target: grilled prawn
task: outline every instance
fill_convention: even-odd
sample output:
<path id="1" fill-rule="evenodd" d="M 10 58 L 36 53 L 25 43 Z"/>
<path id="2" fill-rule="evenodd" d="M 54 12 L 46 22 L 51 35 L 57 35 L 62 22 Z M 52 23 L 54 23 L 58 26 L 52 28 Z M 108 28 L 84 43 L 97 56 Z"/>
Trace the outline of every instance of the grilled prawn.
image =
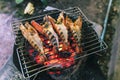
<path id="1" fill-rule="evenodd" d="M 20 26 L 20 30 L 21 30 L 23 35 L 28 41 L 40 54 L 39 55 L 44 57 L 45 60 L 46 58 L 46 57 L 44 53 L 43 46 L 43 44 L 36 30 L 27 22 L 25 23 L 25 27 L 22 23 Z"/>
<path id="2" fill-rule="evenodd" d="M 63 51 L 68 49 L 68 43 L 69 45 L 68 40 L 68 31 L 65 25 L 64 24 L 64 19 L 63 12 L 61 12 L 58 17 L 57 21 L 50 16 L 48 16 L 48 18 L 51 23 L 53 28 L 57 33 L 60 37 L 61 41 L 62 39 L 63 45 Z"/>
<path id="3" fill-rule="evenodd" d="M 76 43 L 76 48 L 77 52 L 80 52 L 81 50 L 81 34 L 82 24 L 82 20 L 80 16 L 79 16 L 77 20 L 74 22 L 69 18 L 67 16 L 66 19 L 65 24 L 72 34 L 77 44 Z"/>
<path id="4" fill-rule="evenodd" d="M 49 21 L 47 16 L 44 17 L 45 22 L 44 25 L 41 25 L 36 22 L 33 20 L 32 19 L 31 23 L 35 28 L 36 30 L 47 37 L 51 42 L 53 46 L 54 49 L 55 47 L 56 53 L 58 51 L 59 43 L 57 34 L 55 32 L 52 27 L 51 23 Z"/>

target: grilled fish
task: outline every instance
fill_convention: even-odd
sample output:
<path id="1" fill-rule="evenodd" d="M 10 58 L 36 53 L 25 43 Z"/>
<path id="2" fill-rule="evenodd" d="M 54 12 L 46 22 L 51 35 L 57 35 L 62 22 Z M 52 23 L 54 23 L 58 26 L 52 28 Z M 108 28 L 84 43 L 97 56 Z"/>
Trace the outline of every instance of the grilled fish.
<path id="1" fill-rule="evenodd" d="M 70 19 L 71 18 L 66 17 L 65 21 L 66 19 L 65 24 L 66 25 L 69 30 L 70 28 L 70 31 L 72 34 L 77 43 L 77 45 L 80 49 L 81 45 L 81 34 L 82 24 L 82 20 L 80 16 L 79 16 L 77 20 L 74 22 Z M 79 49 L 78 48 L 78 50 L 79 50 Z"/>
<path id="2" fill-rule="evenodd" d="M 57 21 L 50 16 L 48 16 L 48 18 L 51 23 L 53 28 L 57 33 L 60 37 L 62 41 L 64 44 L 64 49 L 66 50 L 68 47 L 68 31 L 65 25 L 64 24 L 64 18 L 63 13 L 62 11 L 59 15 L 58 19 L 57 20 Z"/>
<path id="3" fill-rule="evenodd" d="M 27 22 L 25 23 L 25 27 L 22 23 L 20 26 L 20 30 L 21 30 L 23 35 L 28 41 L 32 46 L 33 47 L 39 52 L 40 52 L 40 57 L 41 55 L 44 56 L 46 59 L 45 53 L 44 55 L 43 44 L 36 30 Z"/>
<path id="4" fill-rule="evenodd" d="M 58 51 L 59 44 L 58 37 L 54 30 L 53 29 L 51 24 L 48 20 L 46 16 L 44 19 L 46 20 L 44 25 L 41 25 L 36 22 L 33 20 L 32 19 L 31 23 L 35 28 L 36 30 L 40 32 L 40 33 L 44 35 L 49 39 L 56 50 Z"/>

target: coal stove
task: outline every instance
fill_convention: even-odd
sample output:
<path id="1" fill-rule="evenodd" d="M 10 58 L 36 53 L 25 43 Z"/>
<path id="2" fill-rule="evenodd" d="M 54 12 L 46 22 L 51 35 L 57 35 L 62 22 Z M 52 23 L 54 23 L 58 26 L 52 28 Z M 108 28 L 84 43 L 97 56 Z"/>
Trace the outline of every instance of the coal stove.
<path id="1" fill-rule="evenodd" d="M 20 70 L 23 75 L 26 79 L 35 80 L 54 80 L 52 79 L 61 80 L 66 80 L 70 78 L 71 76 L 75 75 L 75 73 L 81 65 L 82 67 L 83 63 L 85 63 L 88 57 L 93 55 L 94 54 L 100 53 L 106 50 L 107 48 L 107 46 L 105 42 L 100 40 L 97 34 L 93 28 L 92 27 L 93 25 L 87 18 L 83 13 L 80 8 L 76 7 L 72 7 L 74 8 L 71 8 L 63 10 L 63 12 L 67 15 L 68 15 L 73 19 L 78 18 L 76 17 L 81 16 L 83 21 L 82 30 L 82 40 L 81 38 L 82 53 L 76 56 L 74 61 L 75 61 L 73 65 L 64 69 L 60 70 L 55 69 L 54 70 L 55 66 L 50 66 L 50 67 L 36 63 L 36 61 L 32 59 L 31 58 L 29 55 L 30 51 L 25 48 L 29 46 L 29 44 L 28 43 L 22 35 L 21 31 L 19 30 L 19 26 L 21 22 L 24 23 L 27 21 L 35 20 L 40 22 L 45 15 L 50 15 L 56 17 L 57 17 L 61 10 L 56 10 L 44 12 L 42 13 L 38 16 L 32 17 L 30 18 L 17 21 L 13 21 L 13 30 L 16 36 L 16 41 L 15 45 L 16 49 L 16 54 L 15 54 L 18 58 L 18 62 L 20 66 Z M 66 56 L 68 56 L 72 53 L 66 52 L 62 52 L 61 51 L 61 56 L 63 56 L 62 54 L 66 53 L 68 55 L 63 55 Z M 56 74 L 52 73 L 55 71 Z M 49 50 L 48 51 L 49 53 Z"/>

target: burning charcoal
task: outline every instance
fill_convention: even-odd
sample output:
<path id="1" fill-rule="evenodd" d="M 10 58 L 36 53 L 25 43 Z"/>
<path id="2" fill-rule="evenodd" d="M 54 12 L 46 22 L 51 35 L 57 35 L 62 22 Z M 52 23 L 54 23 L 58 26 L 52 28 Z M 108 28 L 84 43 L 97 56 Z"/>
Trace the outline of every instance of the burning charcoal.
<path id="1" fill-rule="evenodd" d="M 33 57 L 37 56 L 39 54 L 38 51 L 34 51 L 32 54 Z"/>
<path id="2" fill-rule="evenodd" d="M 72 56 L 71 55 L 71 53 L 66 51 L 62 51 L 64 52 L 60 52 L 58 53 L 60 57 L 65 58 Z"/>

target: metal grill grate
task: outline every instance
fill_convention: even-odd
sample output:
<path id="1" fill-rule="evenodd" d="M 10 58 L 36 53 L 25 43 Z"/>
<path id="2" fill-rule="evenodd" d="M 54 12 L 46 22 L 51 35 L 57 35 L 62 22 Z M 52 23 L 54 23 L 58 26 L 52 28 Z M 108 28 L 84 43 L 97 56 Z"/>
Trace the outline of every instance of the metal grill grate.
<path id="1" fill-rule="evenodd" d="M 13 30 L 16 36 L 16 41 L 15 45 L 16 44 L 18 48 L 17 49 L 17 54 L 21 70 L 22 73 L 25 78 L 29 78 L 34 77 L 38 74 L 42 72 L 47 70 L 48 69 L 52 68 L 53 67 L 46 68 L 46 66 L 42 66 L 38 64 L 34 61 L 31 60 L 29 56 L 29 54 L 26 54 L 25 45 L 25 40 L 22 35 L 19 29 L 19 26 L 20 22 L 24 23 L 26 21 L 30 21 L 34 19 L 35 20 L 39 20 L 47 14 L 48 15 L 58 15 L 58 13 L 62 10 L 53 10 L 55 11 L 51 11 L 45 12 L 38 16 L 30 18 L 17 21 L 14 21 L 13 24 Z M 82 36 L 82 41 L 83 53 L 85 53 L 80 56 L 76 58 L 76 60 L 80 60 L 80 59 L 96 53 L 98 53 L 105 50 L 106 48 L 107 50 L 107 46 L 105 42 L 104 41 L 100 41 L 99 36 L 98 38 L 97 34 L 92 27 L 93 26 L 92 22 L 91 24 L 87 18 L 80 9 L 81 8 L 75 7 L 74 8 L 70 8 L 63 11 L 70 16 L 74 17 L 81 16 L 83 20 Z"/>

